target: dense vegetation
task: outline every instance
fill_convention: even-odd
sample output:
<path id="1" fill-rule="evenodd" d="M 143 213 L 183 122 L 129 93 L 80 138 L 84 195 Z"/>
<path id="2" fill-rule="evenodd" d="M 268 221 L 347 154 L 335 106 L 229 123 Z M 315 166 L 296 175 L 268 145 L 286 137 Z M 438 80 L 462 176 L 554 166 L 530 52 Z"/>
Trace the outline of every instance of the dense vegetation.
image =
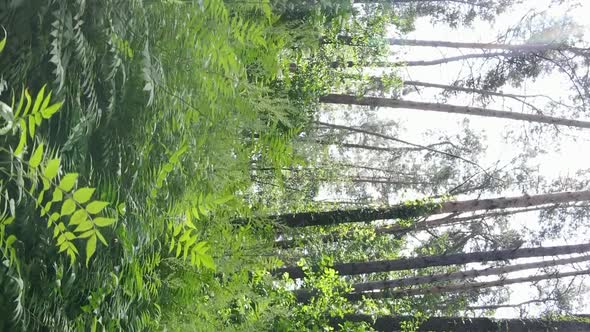
<path id="1" fill-rule="evenodd" d="M 412 62 L 390 62 L 390 45 L 411 45 L 411 41 L 386 37 L 410 32 L 417 18 L 425 16 L 452 27 L 469 26 L 475 20 L 490 21 L 507 7 L 506 1 L 397 1 L 169 0 L 0 0 L 0 253 L 0 331 L 279 331 L 330 330 L 367 331 L 384 329 L 414 331 L 423 326 L 456 326 L 480 304 L 502 305 L 506 294 L 491 288 L 508 285 L 512 279 L 484 285 L 475 278 L 524 270 L 521 264 L 493 266 L 496 270 L 462 271 L 466 263 L 589 252 L 587 245 L 517 250 L 525 241 L 521 235 L 507 229 L 505 216 L 542 206 L 541 220 L 558 219 L 557 213 L 579 221 L 586 214 L 570 212 L 571 205 L 590 199 L 575 182 L 541 183 L 549 191 L 579 191 L 556 196 L 531 193 L 511 200 L 458 200 L 451 195 L 504 192 L 526 181 L 516 169 L 483 169 L 477 161 L 483 151 L 478 135 L 467 126 L 455 137 L 439 137 L 441 142 L 414 143 L 398 138 L 361 110 L 334 117 L 348 121 L 347 126 L 327 122 L 333 118 L 324 104 L 401 107 L 404 86 L 420 86 L 420 82 L 405 82 L 398 69 Z M 502 87 L 560 69 L 570 75 L 576 103 L 586 105 L 586 81 L 571 64 L 587 57 L 586 51 L 561 41 L 552 47 L 505 47 L 504 55 L 485 55 L 499 63 L 488 66 L 482 75 L 446 86 L 446 93 L 479 93 L 483 102 L 502 93 Z M 587 318 L 569 316 L 568 299 L 560 299 L 562 306 L 547 309 L 542 321 L 525 321 L 525 326 L 588 326 Z M 496 112 L 487 116 L 585 128 L 585 121 L 567 122 L 569 113 L 532 114 L 528 117 Z M 499 226 L 495 231 L 474 227 L 472 221 L 488 213 Z M 390 195 L 411 190 L 422 198 L 391 205 Z M 474 323 L 514 329 L 518 322 L 482 318 Z M 523 280 L 529 282 L 588 274 L 578 270 Z M 348 201 L 323 202 L 318 199 L 325 190 L 347 197 Z M 431 236 L 417 244 L 408 236 L 425 229 Z M 444 227 L 468 221 L 469 234 Z M 566 295 L 572 292 L 557 285 L 549 296 Z M 380 139 L 404 144 L 390 148 L 378 143 Z M 514 30 L 513 39 L 535 35 Z M 588 261 L 571 257 L 560 265 Z M 539 262 L 535 267 L 546 268 L 558 263 Z M 568 231 L 551 227 L 553 236 Z M 539 244 L 544 233 L 527 244 Z M 441 219 L 425 219 L 445 212 Z M 384 68 L 376 78 L 374 67 Z M 457 288 L 458 279 L 469 286 Z M 461 46 L 484 49 L 482 45 Z"/>

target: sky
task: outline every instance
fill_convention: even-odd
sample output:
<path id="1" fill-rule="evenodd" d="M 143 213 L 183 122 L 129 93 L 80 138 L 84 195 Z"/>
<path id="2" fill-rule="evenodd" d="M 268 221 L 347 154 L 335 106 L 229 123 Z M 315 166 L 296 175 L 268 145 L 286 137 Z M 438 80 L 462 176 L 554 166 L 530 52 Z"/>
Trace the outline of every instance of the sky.
<path id="1" fill-rule="evenodd" d="M 515 7 L 498 17 L 494 23 L 476 21 L 472 28 L 453 29 L 440 24 L 434 24 L 427 18 L 421 18 L 416 23 L 416 29 L 402 38 L 413 39 L 469 42 L 494 42 L 497 35 L 516 23 L 530 10 L 544 10 L 548 8 L 549 0 L 525 0 L 523 4 Z M 570 176 L 580 169 L 590 168 L 590 153 L 586 153 L 590 140 L 590 132 L 566 128 L 562 128 L 559 137 L 544 137 L 547 147 L 559 147 L 559 149 L 549 149 L 546 154 L 539 157 L 535 160 L 539 168 L 539 173 L 549 179 L 561 176 Z M 464 116 L 435 112 L 394 109 L 378 109 L 375 114 L 380 121 L 394 121 L 402 124 L 405 129 L 398 137 L 415 142 L 423 143 L 424 128 L 433 129 L 451 133 L 456 132 Z M 503 138 L 507 131 L 512 130 L 518 133 L 526 130 L 529 126 L 521 122 L 499 119 L 470 117 L 470 125 L 473 130 L 484 133 L 486 149 L 481 166 L 491 166 L 499 160 L 507 162 L 520 152 L 521 146 L 508 142 Z M 475 60 L 470 67 L 461 62 L 436 66 L 406 68 L 399 73 L 404 79 L 449 84 L 469 70 L 478 70 L 479 61 Z M 545 76 L 518 89 L 505 88 L 503 92 L 533 94 L 543 92 L 558 97 L 567 97 L 567 81 L 562 75 L 554 74 Z M 392 49 L 397 56 L 397 60 L 426 60 L 463 54 L 471 51 L 466 50 L 420 47 L 400 48 L 396 47 Z M 585 41 L 590 37 L 590 26 L 586 24 L 590 15 L 590 1 L 585 1 L 582 6 L 568 13 L 578 24 L 585 24 Z M 510 303 L 518 303 L 530 299 L 535 293 L 535 289 L 523 283 L 510 288 L 511 294 Z M 525 216 L 519 215 L 510 222 L 517 228 L 526 227 L 533 228 L 538 227 L 536 214 L 532 213 Z M 406 95 L 404 99 L 418 101 L 434 101 L 434 96 L 441 90 L 430 89 Z M 523 111 L 520 105 L 506 101 L 499 100 L 487 107 L 494 109 L 517 111 Z M 496 317 L 516 317 L 520 313 L 513 309 L 502 309 L 497 312 Z M 471 100 L 462 96 L 448 100 L 450 104 L 471 105 Z M 564 7 L 554 7 L 548 10 L 552 16 L 560 16 L 565 14 Z M 586 300 L 580 308 L 581 312 L 590 312 L 590 301 Z M 586 242 L 584 238 L 570 239 L 568 244 Z M 528 271 L 515 276 L 534 274 L 534 271 Z M 566 243 L 552 242 L 543 245 L 558 245 Z M 345 119 L 336 118 L 335 122 L 346 123 Z M 326 192 L 322 198 L 331 197 L 330 193 Z M 535 306 L 530 306 L 531 312 L 535 313 Z M 579 119 L 590 119 L 588 115 Z M 403 197 L 409 199 L 418 197 Z M 392 37 L 399 37 L 392 33 Z M 520 194 L 516 192 L 508 194 Z M 524 262 L 520 260 L 514 263 Z"/>

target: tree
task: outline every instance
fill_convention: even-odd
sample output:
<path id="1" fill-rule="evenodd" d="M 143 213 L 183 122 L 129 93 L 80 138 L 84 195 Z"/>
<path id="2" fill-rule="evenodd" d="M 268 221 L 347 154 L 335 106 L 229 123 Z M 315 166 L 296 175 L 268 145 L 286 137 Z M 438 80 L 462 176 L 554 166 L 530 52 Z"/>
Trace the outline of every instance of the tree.
<path id="1" fill-rule="evenodd" d="M 427 294 L 435 294 L 453 292 L 469 292 L 479 290 L 483 288 L 495 287 L 521 283 L 535 282 L 545 280 L 563 278 L 586 275 L 590 274 L 590 270 L 583 270 L 579 271 L 552 273 L 513 278 L 504 278 L 492 281 L 467 283 L 463 284 L 438 285 L 422 288 L 414 288 L 394 290 L 386 290 L 378 292 L 352 293 L 345 296 L 351 301 L 358 301 L 364 298 L 380 299 L 385 298 L 394 298 L 400 296 L 411 296 Z"/>
<path id="2" fill-rule="evenodd" d="M 494 251 L 463 253 L 446 255 L 431 256 L 427 256 L 368 262 L 341 263 L 333 265 L 334 270 L 341 275 L 353 275 L 406 270 L 437 266 L 445 266 L 457 264 L 464 264 L 478 262 L 500 261 L 512 259 L 532 257 L 554 256 L 579 253 L 590 251 L 590 244 L 581 244 L 576 245 L 545 247 L 521 248 L 500 250 Z M 299 266 L 289 266 L 272 270 L 272 275 L 281 275 L 287 272 L 291 278 L 301 278 L 305 275 L 303 271 Z"/>
<path id="3" fill-rule="evenodd" d="M 368 322 L 376 331 L 391 332 L 404 331 L 403 326 L 413 322 L 418 326 L 416 331 L 445 332 L 443 331 L 467 332 L 476 331 L 519 332 L 538 332 L 555 331 L 584 332 L 590 330 L 590 322 L 573 317 L 566 317 L 560 320 L 540 319 L 497 319 L 482 317 L 473 318 L 471 317 L 432 317 L 428 318 L 422 322 L 418 321 L 413 317 L 387 316 L 379 316 L 374 319 L 371 315 L 355 314 L 350 314 L 340 318 L 334 318 L 332 321 L 334 327 L 347 321 L 362 322 Z"/>
<path id="4" fill-rule="evenodd" d="M 453 27 L 461 25 L 469 26 L 477 17 L 489 21 L 493 21 L 495 17 L 516 3 L 515 1 L 505 0 L 354 0 L 355 4 L 391 6 L 404 17 L 421 16 L 426 16 L 431 17 L 433 21 L 445 23 Z"/>
<path id="5" fill-rule="evenodd" d="M 382 208 L 364 208 L 345 210 L 319 211 L 292 213 L 268 217 L 281 224 L 293 227 L 322 226 L 353 222 L 368 222 L 377 220 L 396 219 L 406 219 L 421 216 L 448 213 L 459 213 L 482 210 L 488 210 L 512 208 L 521 208 L 539 205 L 584 201 L 590 200 L 590 191 L 580 191 L 578 192 L 565 192 L 535 195 L 528 195 L 513 197 L 502 197 L 487 199 L 476 199 L 461 201 L 452 201 L 439 203 L 413 204 L 400 204 Z M 236 220 L 237 224 L 245 221 Z"/>
<path id="6" fill-rule="evenodd" d="M 351 95 L 329 94 L 320 98 L 320 102 L 333 104 L 356 105 L 376 107 L 382 107 L 410 109 L 461 114 L 517 120 L 563 126 L 568 126 L 580 128 L 590 128 L 590 121 L 573 120 L 537 114 L 527 114 L 497 110 L 488 109 L 477 107 L 463 106 L 424 102 L 410 101 L 388 98 L 368 97 L 358 98 Z"/>
<path id="7" fill-rule="evenodd" d="M 438 274 L 412 277 L 390 280 L 375 281 L 353 284 L 353 291 L 358 293 L 375 290 L 381 290 L 393 288 L 418 286 L 427 284 L 451 281 L 462 280 L 466 283 L 469 279 L 487 276 L 500 276 L 512 272 L 533 269 L 537 269 L 560 265 L 572 264 L 590 260 L 589 256 L 584 255 L 579 257 L 557 259 L 518 264 L 487 268 L 478 270 L 474 269 L 465 271 L 452 272 L 443 274 Z"/>

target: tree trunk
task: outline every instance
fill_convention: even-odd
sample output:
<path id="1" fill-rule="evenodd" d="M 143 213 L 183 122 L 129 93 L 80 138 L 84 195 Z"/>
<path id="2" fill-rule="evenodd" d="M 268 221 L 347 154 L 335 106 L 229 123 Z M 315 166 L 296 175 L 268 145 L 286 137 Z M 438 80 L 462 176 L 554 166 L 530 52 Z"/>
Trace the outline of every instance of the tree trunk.
<path id="1" fill-rule="evenodd" d="M 382 208 L 365 208 L 345 210 L 320 211 L 293 213 L 273 216 L 269 217 L 277 222 L 291 227 L 324 226 L 353 222 L 368 222 L 377 220 L 398 219 L 407 219 L 422 216 L 447 213 L 461 213 L 482 210 L 488 210 L 514 208 L 522 208 L 540 205 L 555 204 L 590 200 L 590 191 L 581 191 L 577 192 L 564 192 L 527 196 L 503 197 L 488 199 L 477 199 L 461 201 L 453 201 L 423 206 L 411 204 L 400 204 Z"/>
<path id="2" fill-rule="evenodd" d="M 579 53 L 588 51 L 588 49 L 578 48 L 572 46 L 565 43 L 539 43 L 517 44 L 491 43 L 467 42 L 459 42 L 432 40 L 417 40 L 393 38 L 385 38 L 384 41 L 388 44 L 394 46 L 429 47 L 436 47 L 462 49 L 495 50 L 499 50 L 513 52 L 518 54 L 551 51 L 566 51 L 571 50 Z M 336 37 L 341 44 L 356 46 L 353 43 L 353 37 L 343 35 Z M 328 41 L 321 40 L 322 43 L 327 43 Z"/>
<path id="3" fill-rule="evenodd" d="M 500 261 L 512 259 L 532 257 L 555 256 L 559 255 L 584 253 L 590 250 L 590 243 L 577 245 L 511 249 L 494 251 L 465 253 L 445 255 L 428 256 L 379 261 L 346 263 L 334 264 L 333 268 L 341 275 L 353 275 L 373 273 L 416 269 L 437 266 L 444 266 L 479 262 Z M 275 276 L 289 273 L 290 278 L 300 278 L 304 277 L 303 270 L 297 266 L 289 266 L 270 271 Z"/>
<path id="4" fill-rule="evenodd" d="M 449 225 L 478 219 L 491 218 L 535 211 L 546 209 L 548 207 L 543 206 L 537 207 L 506 211 L 491 213 L 484 213 L 461 217 L 457 217 L 453 215 L 441 218 L 422 221 L 409 226 L 405 226 L 397 224 L 395 225 L 376 228 L 376 233 L 381 234 L 396 234 L 414 230 L 418 231 L 425 230 L 437 227 Z"/>
<path id="5" fill-rule="evenodd" d="M 486 96 L 494 96 L 506 98 L 511 98 L 520 101 L 527 98 L 548 97 L 543 95 L 527 95 L 513 94 L 480 89 L 463 87 L 461 86 L 441 84 L 427 82 L 415 81 L 408 80 L 403 82 L 404 85 L 409 86 L 421 87 L 434 88 L 446 90 L 457 91 L 469 93 L 474 93 Z M 371 79 L 375 81 L 379 81 L 382 79 L 379 77 L 375 77 Z"/>
<path id="6" fill-rule="evenodd" d="M 422 151 L 422 148 L 412 147 L 386 147 L 370 145 L 363 144 L 347 143 L 342 143 L 326 141 L 318 140 L 317 143 L 324 145 L 335 145 L 339 147 L 354 149 L 359 149 L 376 151 L 398 153 L 413 152 L 418 151 Z M 440 142 L 428 145 L 427 147 L 432 148 L 439 146 L 448 145 L 452 145 L 452 142 Z"/>
<path id="7" fill-rule="evenodd" d="M 335 61 L 330 63 L 330 68 L 349 68 L 362 65 L 364 67 L 380 67 L 387 68 L 403 66 L 409 67 L 422 66 L 431 66 L 472 59 L 493 58 L 497 57 L 506 58 L 517 56 L 517 54 L 509 52 L 490 52 L 488 53 L 476 53 L 453 56 L 429 60 L 400 61 L 392 62 L 378 61 L 364 64 L 360 64 L 353 61 Z M 290 67 L 290 71 L 293 72 L 297 71 L 297 66 L 293 64 Z"/>
<path id="8" fill-rule="evenodd" d="M 478 107 L 462 106 L 446 104 L 410 101 L 386 98 L 372 97 L 367 97 L 359 98 L 350 95 L 330 94 L 320 98 L 320 102 L 334 104 L 357 105 L 365 106 L 398 108 L 461 114 L 517 120 L 581 128 L 590 128 L 590 122 L 586 121 L 574 120 L 535 114 L 527 114 L 497 110 L 492 110 Z"/>
<path id="9" fill-rule="evenodd" d="M 385 40 L 389 45 L 400 46 L 434 47 L 455 48 L 484 49 L 482 50 L 499 50 L 521 52 L 541 52 L 551 50 L 566 50 L 570 48 L 570 46 L 564 43 L 541 43 L 519 44 L 486 43 L 468 42 L 454 42 L 446 41 L 424 40 L 415 40 L 392 38 L 386 38 Z M 346 41 L 351 39 L 344 37 Z"/>
<path id="10" fill-rule="evenodd" d="M 443 226 L 486 218 L 490 218 L 534 211 L 546 209 L 546 206 L 514 210 L 493 213 L 487 213 L 477 214 L 470 216 L 462 217 L 458 217 L 454 214 L 446 217 L 418 222 L 408 226 L 403 226 L 398 224 L 394 225 L 375 228 L 375 234 L 391 234 L 397 236 L 402 236 L 410 231 L 419 231 L 433 228 Z M 278 240 L 274 243 L 277 248 L 286 249 L 292 248 L 300 243 L 304 245 L 309 242 L 305 239 L 295 241 L 286 239 L 284 240 Z M 348 234 L 344 237 L 331 234 L 321 237 L 322 243 L 327 243 L 350 239 L 354 239 L 354 234 Z"/>
<path id="11" fill-rule="evenodd" d="M 542 268 L 577 263 L 590 260 L 590 256 L 583 256 L 577 257 L 542 261 L 496 267 L 490 267 L 485 269 L 462 271 L 433 275 L 420 276 L 380 281 L 375 281 L 353 284 L 353 292 L 364 292 L 374 290 L 380 290 L 401 287 L 407 287 L 442 282 L 475 278 L 486 276 L 501 275 L 517 271 Z"/>
<path id="12" fill-rule="evenodd" d="M 543 304 L 547 302 L 557 302 L 560 300 L 556 298 L 544 298 L 542 299 L 535 299 L 518 303 L 512 304 L 506 303 L 508 304 L 485 305 L 477 306 L 469 306 L 465 309 L 470 310 L 494 310 L 502 308 L 519 308 L 530 304 L 539 303 Z"/>
<path id="13" fill-rule="evenodd" d="M 462 284 L 440 285 L 424 288 L 405 289 L 395 290 L 386 290 L 378 292 L 354 293 L 346 295 L 346 298 L 351 301 L 358 301 L 364 298 L 380 299 L 387 298 L 396 298 L 400 297 L 421 295 L 428 294 L 435 294 L 457 292 L 467 292 L 481 289 L 521 283 L 534 282 L 544 280 L 571 277 L 590 274 L 590 270 L 577 271 L 545 274 L 523 277 L 502 279 L 486 282 L 481 282 Z"/>
<path id="14" fill-rule="evenodd" d="M 420 3 L 429 2 L 434 3 L 439 2 L 450 3 L 454 3 L 470 5 L 480 7 L 485 7 L 484 5 L 468 0 L 353 0 L 353 3 L 358 4 L 375 4 L 379 3 L 392 4 L 397 4 L 402 3 L 400 4 L 413 3 Z"/>
<path id="15" fill-rule="evenodd" d="M 393 62 L 379 61 L 368 63 L 359 63 L 352 61 L 333 61 L 328 64 L 332 69 L 343 68 L 350 68 L 359 66 L 368 67 L 372 67 L 391 68 L 403 66 L 409 67 L 424 66 L 432 66 L 473 59 L 504 58 L 508 58 L 518 56 L 518 54 L 507 52 L 490 52 L 488 53 L 475 53 L 441 58 L 429 60 L 424 60 L 404 61 L 402 60 Z M 289 72 L 297 72 L 298 68 L 297 64 L 291 63 L 289 67 Z"/>
<path id="16" fill-rule="evenodd" d="M 516 319 L 498 319 L 479 317 L 474 318 L 470 317 L 431 317 L 419 325 L 417 331 L 444 332 L 448 331 L 461 332 L 547 332 L 552 331 L 575 332 L 586 332 L 590 331 L 590 322 L 582 321 L 578 319 L 566 320 Z M 415 317 L 391 316 L 384 316 L 378 317 L 374 320 L 372 316 L 359 314 L 350 314 L 343 317 L 345 318 L 336 318 L 332 319 L 331 324 L 335 328 L 347 321 L 354 322 L 366 322 L 376 330 L 383 332 L 400 332 L 404 330 L 402 327 L 407 322 L 415 322 Z"/>

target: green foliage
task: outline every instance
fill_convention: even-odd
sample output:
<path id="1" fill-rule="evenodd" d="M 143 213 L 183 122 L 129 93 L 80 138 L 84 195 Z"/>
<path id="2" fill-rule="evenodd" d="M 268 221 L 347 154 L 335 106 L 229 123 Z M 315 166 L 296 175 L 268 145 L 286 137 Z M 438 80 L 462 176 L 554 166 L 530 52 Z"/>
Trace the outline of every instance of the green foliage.
<path id="1" fill-rule="evenodd" d="M 0 323 L 3 330 L 108 331 L 314 330 L 328 325 L 330 317 L 345 314 L 347 306 L 341 294 L 351 289 L 329 268 L 309 274 L 304 286 L 321 292 L 309 305 L 297 305 L 285 284 L 272 279 L 267 271 L 283 264 L 271 249 L 275 231 L 271 223 L 253 218 L 283 206 L 279 199 L 291 179 L 279 170 L 305 164 L 307 159 L 292 145 L 313 122 L 318 98 L 334 82 L 334 68 L 325 64 L 339 56 L 362 53 L 349 50 L 323 57 L 317 40 L 324 33 L 335 35 L 346 27 L 347 17 L 353 13 L 349 1 L 322 2 L 309 7 L 308 1 L 222 1 L 29 0 L 0 5 L 0 15 L 6 28 L 0 42 L 0 92 L 7 86 L 29 85 L 0 104 L 0 248 L 5 268 L 0 271 L 0 316 L 13 318 Z M 277 189 L 253 181 L 253 168 L 272 170 L 266 174 Z M 366 24 L 366 31 L 378 31 L 381 21 Z M 363 326 L 346 323 L 345 330 L 361 330 Z M 238 227 L 231 222 L 237 218 L 251 221 Z M 291 197 L 310 198 L 310 192 Z M 374 234 L 364 231 L 363 236 L 373 239 Z"/>

